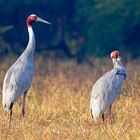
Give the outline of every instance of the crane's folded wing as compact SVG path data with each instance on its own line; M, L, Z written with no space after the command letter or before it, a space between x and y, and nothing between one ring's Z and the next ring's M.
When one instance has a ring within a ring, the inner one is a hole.
M126 77L126 73L125 71L121 69L116 68L114 69L109 72L108 72L102 76L102 77L97 80L92 89L92 91L91 98L95 99L99 97L104 98L102 99L111 98L115 98L120 95L120 91L121 91L122 84Z

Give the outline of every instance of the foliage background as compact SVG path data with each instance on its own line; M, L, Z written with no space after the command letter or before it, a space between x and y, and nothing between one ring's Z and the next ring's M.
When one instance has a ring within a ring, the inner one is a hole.
M139 57L140 53L140 1L128 0L75 0L23 0L25 1L17 0L0 0L0 15L1 19L0 26L0 54L3 55L10 53L19 55L25 48L28 40L28 36L26 26L26 20L27 16L33 13L45 19L48 19L52 24L52 26L47 26L43 24L34 24L33 27L36 35L37 45L36 51L41 52L38 54L47 54L48 57L59 58L76 58L80 62L88 56L96 56L98 57L108 55L112 50L117 49L124 53L128 56L135 58Z

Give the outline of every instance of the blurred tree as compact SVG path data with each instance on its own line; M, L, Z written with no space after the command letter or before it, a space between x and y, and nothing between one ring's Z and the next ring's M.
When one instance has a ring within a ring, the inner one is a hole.
M41 24L37 26L35 31L36 35L37 45L40 45L36 49L37 51L46 52L53 52L55 56L72 58L76 58L79 62L89 55L93 56L103 56L107 54L111 51L115 49L121 50L125 50L132 54L133 58L140 55L140 50L138 46L140 45L139 33L140 31L140 1L128 0L85 0L33 0L23 0L25 1L15 0L14 2L11 0L0 0L0 8L1 10L0 15L2 19L0 25L1 26L12 25L15 30L10 30L2 34L1 42L5 42L11 46L11 50L15 53L19 54L25 47L27 43L28 38L26 26L26 19L28 15L34 13L40 16L48 19L52 23L51 27L46 26ZM44 30L40 30L40 28L44 28Z
M4 33L12 29L14 27L12 26L0 26L0 55L4 55L11 52L11 49L9 44L3 40L2 35Z
M128 38L128 34L130 31L130 27L134 29L133 27L137 24L139 25L140 23L140 10L139 12L140 5L140 1L129 0L125 0L121 1L121 0L117 1L113 0L93 0L95 1L87 0L88 1L82 0L77 0L75 6L76 12L75 16L75 20L80 26L81 31L85 36L86 40L85 42L87 47L87 51L92 54L97 55L102 55L100 56L107 54L112 50L116 49L123 50L127 48L126 44L128 43L124 43L124 39ZM138 40L139 44L140 46L140 40L139 42ZM125 46L122 48L120 47ZM137 47L136 45L135 48Z

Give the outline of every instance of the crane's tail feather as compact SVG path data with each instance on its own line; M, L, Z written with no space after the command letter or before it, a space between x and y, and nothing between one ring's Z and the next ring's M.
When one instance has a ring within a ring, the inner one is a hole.
M10 110L12 110L14 102L13 104L12 102L8 108L8 105L7 107L5 103L3 106L4 110L8 112Z
M12 110L13 106L13 101L10 105L9 110Z
M92 107L90 111L91 112L91 116L94 120L96 122L97 121L95 117L94 118L92 111Z

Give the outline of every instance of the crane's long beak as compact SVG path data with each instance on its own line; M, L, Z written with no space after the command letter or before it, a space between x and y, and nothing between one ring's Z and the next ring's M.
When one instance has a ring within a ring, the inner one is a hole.
M37 17L37 20L36 21L42 22L48 24L52 25L51 24L51 23L41 18Z

